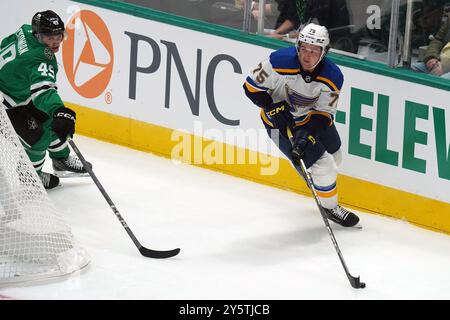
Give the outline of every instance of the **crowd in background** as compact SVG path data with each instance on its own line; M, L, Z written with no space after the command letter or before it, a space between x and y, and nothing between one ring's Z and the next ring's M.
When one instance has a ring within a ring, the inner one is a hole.
M330 33L331 45L333 49L360 55L370 60L385 62L389 43L391 13L392 0L266 0L264 8L264 32L266 36L286 41L294 42L300 28L310 22L326 26ZM445 78L450 78L450 0L413 0L413 6L411 44L412 59L406 65L415 71L427 73ZM242 29L244 0L188 0L184 1L166 0L122 0L124 1L191 18L235 28ZM399 40L397 45L401 49L405 31L407 7L407 0L401 0L399 14ZM258 18L260 14L258 1L251 1L251 32L256 32ZM379 23L372 27L367 22L373 17L369 7L379 8Z

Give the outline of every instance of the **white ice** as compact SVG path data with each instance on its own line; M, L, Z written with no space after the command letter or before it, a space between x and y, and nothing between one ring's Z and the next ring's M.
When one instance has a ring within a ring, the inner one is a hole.
M62 186L49 192L50 196L71 226L74 234L91 256L91 263L85 271L57 281L0 289L0 296L19 299L289 299L450 299L450 239L448 235L423 229L405 222L378 215L358 211L363 229L345 229L332 223L332 227L350 272L367 284L367 288L356 290L350 286L326 229L312 198L193 166L176 164L168 159L77 135L76 141L83 155L93 163L95 173L135 235L144 246L156 249L182 248L178 257L165 260L152 259L141 256L101 194L90 178L65 179Z

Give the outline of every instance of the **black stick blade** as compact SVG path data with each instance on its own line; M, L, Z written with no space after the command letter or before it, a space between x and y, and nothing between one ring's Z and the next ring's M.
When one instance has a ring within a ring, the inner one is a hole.
M169 258L175 256L180 252L179 248L171 250L163 251L154 250L146 248L142 246L138 249L142 255L146 257L158 259L162 259Z
M348 278L352 287L356 289L363 288L367 287L366 286L366 284L362 282L360 282L360 277L354 277L348 274Z

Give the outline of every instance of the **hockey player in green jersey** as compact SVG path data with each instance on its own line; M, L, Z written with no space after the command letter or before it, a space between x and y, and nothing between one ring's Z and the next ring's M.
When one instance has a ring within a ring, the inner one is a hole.
M58 67L55 55L65 37L65 29L63 21L55 12L48 10L36 13L33 17L31 26L26 24L20 27L18 31L2 40L0 44L0 93L3 97L3 104L12 123L25 149L45 188L50 189L59 185L59 178L53 174L42 172L47 150L52 161L54 172L65 171L80 173L86 172L81 162L77 157L70 154L66 139L73 136L75 129L76 113L64 105L57 91L56 78Z

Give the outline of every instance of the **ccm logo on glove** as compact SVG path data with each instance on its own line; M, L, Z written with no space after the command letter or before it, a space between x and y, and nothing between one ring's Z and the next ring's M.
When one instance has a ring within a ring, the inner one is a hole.
M281 112L284 112L285 110L285 106L284 104L280 106L276 106L274 105L275 108L268 111L265 113L270 117L272 117Z
M67 118L73 121L74 123L76 119L76 117L75 116L69 113L62 112L59 112L53 117L58 118Z

